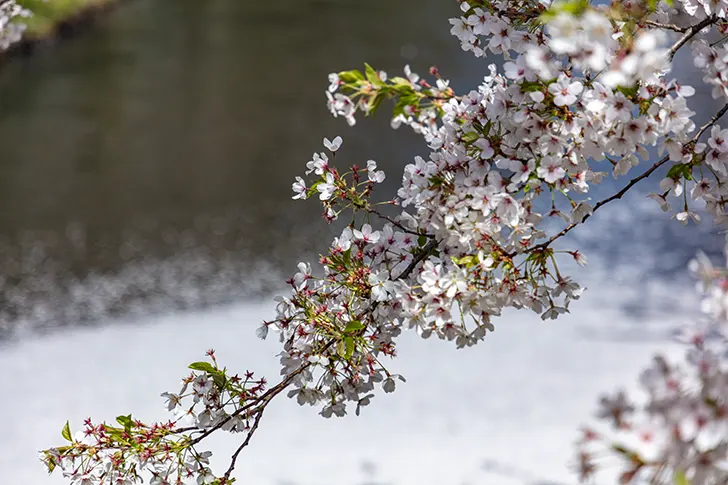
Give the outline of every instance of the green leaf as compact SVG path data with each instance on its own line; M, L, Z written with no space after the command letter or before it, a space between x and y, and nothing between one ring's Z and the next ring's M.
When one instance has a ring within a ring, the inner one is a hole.
M400 99L407 105L410 105L418 107L420 102L420 97L415 93L411 93L413 94L408 94L402 95Z
M375 71L373 67L366 63L365 64L365 71L366 79L371 83L376 86L382 86L383 82L376 71Z
M544 85L540 82L528 81L526 81L520 84L521 92L534 92L541 91Z
M124 427L125 431L130 431L134 424L131 414L125 416L124 415L118 416L116 418L117 423Z
M63 438L70 442L72 441L72 439L69 422L67 421L61 433Z
M551 20L559 14L564 13L577 16L582 14L589 6L589 0L568 0L566 1L562 1L556 2L546 11L542 14L540 18L542 22L547 22Z
M355 347L354 339L351 337L345 337L344 342L346 347L345 358L348 359L352 356L354 351Z
M469 267L474 265L477 261L477 257L472 255L468 255L460 258L452 257L452 261L457 265Z
M657 11L658 4L658 0L647 0L647 4L649 12L653 12ZM665 0L668 7L672 7L675 5L674 4L673 0Z
M683 179L691 180L693 179L692 174L692 169L691 165L684 163L679 163L672 166L668 172L666 176L667 178L678 179L685 178Z
M346 334L351 334L356 332L365 328L365 325L359 321L352 321L345 327L344 332Z
M337 354L343 358L346 358L346 348L345 344L343 340L339 340L336 345Z
M213 380L213 381L218 388L223 390L227 382L227 379L224 373L218 371L213 373L212 372Z
M399 85L405 86L409 86L409 80L403 77L399 76L394 76L396 77L392 77L388 78L388 80L395 88Z
M678 470L675 472L674 481L674 485L690 485L690 482L683 470Z
M401 77L395 77L387 79L392 89L401 95L411 95L415 94L412 84L408 79Z
M343 71L338 73L339 79L345 83L353 83L359 81L363 81L365 78L361 72L357 70L352 70L350 71Z
M207 362L196 362L189 365L188 367L193 370L203 371L212 376L214 384L220 389L224 388L227 382L227 379L224 372L216 368L211 364Z
M210 363L206 362L196 362L189 365L188 368L194 370L203 371L212 374L216 373L217 371Z
M635 85L630 87L621 86L617 86L616 90L620 92L629 98L633 98L637 96L638 92L638 87L639 86Z
M351 262L351 248L350 248L345 251L344 251L342 255L345 266L349 266L349 265Z
M368 103L366 116L373 116L376 112L379 106L386 96L384 92L380 92L375 96L371 97Z
M479 139L480 135L476 132L472 131L470 132L464 133L461 138L467 143L472 143Z
M397 117L397 116L401 114L403 115L404 113L404 109L407 105L404 101L400 99L396 104L393 110L392 117L393 119Z
M317 187L323 182L322 180L318 180L312 184L309 188L307 194L308 198L309 197L317 193L318 193Z

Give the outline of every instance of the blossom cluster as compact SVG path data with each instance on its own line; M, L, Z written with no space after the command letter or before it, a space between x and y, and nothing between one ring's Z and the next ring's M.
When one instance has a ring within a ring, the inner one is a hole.
M146 471L151 485L168 485L186 483L190 479L195 479L200 484L211 484L214 480L209 467L210 452L195 452L184 439L170 439L173 427L172 423L147 426L127 416L117 418L121 428L105 424L95 425L89 420L85 421L84 428L71 437L69 427L64 428L63 434L69 444L42 452L41 458L51 472L57 467L73 485L88 485L100 483L118 485L130 485L142 483Z
M17 4L15 0L0 0L0 52L5 50L10 46L20 40L27 25L19 21L22 18L26 18L30 15L30 11Z
M723 166L697 140L709 126L697 130L687 100L696 90L668 77L671 58L664 30L647 27L648 14L635 23L614 19L627 14L617 9L581 6L577 14L565 8L547 10L541 2L472 2L462 2L463 17L450 20L463 48L481 57L487 52L506 57L502 75L493 65L477 89L457 97L435 69L434 87L406 68L404 77L390 77L371 68L332 74L327 94L332 112L352 118L358 110L368 114L385 98L395 98L394 124L407 124L423 135L431 151L428 160L418 157L406 167L396 203L404 209L396 218L385 220L380 233L365 225L372 237L352 238L353 231L371 215L367 203L351 200L352 188L323 153L314 155L308 170L319 178L310 184L299 177L293 187L298 199L317 192L330 221L337 217L336 198L346 201L344 208L364 211L367 215L345 229L323 261L325 275L314 279L308 266L293 279L305 283L294 288L294 297L280 301L277 320L264 324L282 331L284 374L312 354L323 355L329 364L323 376L340 376L327 342L332 333L318 331L323 325L345 328L349 321L359 322L370 339L386 343L384 354L392 354L395 339L402 329L414 329L425 338L433 335L456 342L459 347L473 345L494 327L491 319L507 307L529 308L548 320L568 311L569 302L579 298L584 289L559 271L547 222L562 219L566 231L586 220L597 207L588 199L589 188L610 172L617 179L650 157L651 146L668 153L658 164L674 163L655 198L667 208L667 197L689 190L694 198L710 203L718 216L723 209L723 184L718 174L714 182L692 173ZM314 403L325 396L330 405L340 405L342 399L355 401L372 389L368 376L379 369L370 365L350 373L335 393L326 379L319 381L307 402ZM721 130L713 123L709 146L719 143ZM692 216L686 201L676 217L683 222ZM544 195L551 196L550 210L536 210ZM315 376L302 376L297 386L306 390ZM583 264L587 259L576 250L564 251ZM359 392L343 392L343 388L366 382ZM369 360L378 356L377 346L364 352ZM358 198L369 197L369 187Z
M84 422L84 429L72 436L68 423L61 433L69 444L41 452L41 459L52 472L57 466L73 485L107 484L112 485L132 485L147 482L151 485L180 485L194 480L197 485L227 485L234 481L228 474L216 478L209 466L210 451L199 451L198 443L214 429L250 436L260 418L265 404L276 391L266 392L266 379L255 379L253 372L246 372L243 376L231 375L217 365L214 350L207 353L212 362L197 362L190 365L193 372L183 380L180 391L162 393L166 407L173 417L166 422L146 424L129 415L116 417L119 426L104 424L94 425L89 418Z
M724 483L728 480L728 355L725 350L728 336L728 269L715 268L703 253L690 263L691 272L700 280L698 288L704 297L702 307L705 318L681 328L677 336L687 347L684 362L672 363L663 356L656 356L650 366L641 373L640 383L647 397L638 404L623 391L602 398L600 410L597 415L611 430L599 431L592 427L584 429L579 445L579 472L582 479L588 479L604 465L598 457L603 456L605 447L608 455L617 458L621 482L674 483L689 483L693 485Z

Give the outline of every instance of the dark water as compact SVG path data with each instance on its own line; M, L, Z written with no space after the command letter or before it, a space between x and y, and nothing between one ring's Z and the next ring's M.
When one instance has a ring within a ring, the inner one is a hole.
M299 259L325 247L332 234L318 216L317 202L290 200L293 176L301 174L313 151L321 151L321 138L342 135L345 141L338 163L361 163L372 157L390 174L385 190L393 190L402 168L417 153L427 153L417 136L405 130L391 131L383 108L376 120L361 120L353 129L326 111L324 93L327 73L360 66L365 61L394 75L407 63L423 75L433 62L458 86L470 87L487 72L486 63L462 52L446 21L460 11L454 0L281 0L274 2L231 0L135 0L126 2L87 33L26 59L13 61L0 75L0 336L13 330L95 322L110 317L195 308L262 296L280 285ZM635 258L623 245L650 242L680 251L668 273L684 263L697 245L716 245L716 237L701 235L693 242L664 217L650 227L617 220L605 237L583 239L613 264L632 264Z
M330 72L361 66L365 60L394 74L408 62L423 74L435 59L444 73L462 79L467 58L448 34L447 18L457 13L457 2L403 0L391 1L304 0L268 2L229 0L133 0L120 6L92 30L26 60L17 60L4 68L0 80L0 329L92 321L111 315L205 306L260 295L280 284L299 258L325 246L330 237L315 201L292 202L290 186L314 151L322 151L321 138L344 135L341 163L360 163L374 157L391 175L393 183L421 144L413 133L391 131L386 116L362 121L353 129L326 111L324 92Z

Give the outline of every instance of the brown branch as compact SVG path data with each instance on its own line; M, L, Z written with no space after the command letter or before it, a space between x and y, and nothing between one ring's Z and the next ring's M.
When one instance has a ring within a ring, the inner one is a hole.
M614 200L622 198L626 193L631 188L640 181L649 176L658 168L669 160L669 155L666 155L645 172L639 176L634 178L624 187L620 191L605 199L597 203L590 214L586 214L580 222L571 223L561 231L553 236L543 243L539 244L528 250L528 252L545 249L552 243L569 232L574 228L585 221L597 210L604 205Z
M294 378L311 365L307 362L297 369L289 374L280 382L261 396L253 400L250 404L238 409L212 427L207 429L200 436L190 441L190 446L197 444L212 433L218 430L232 419L238 416L257 404L263 402L258 412L262 412L265 405L274 397L286 388L287 388Z
M248 446L253 435L258 428L260 421L262 417L265 406L270 400L269 398L262 406L258 412L254 421L253 425L249 431L247 437L243 442L237 449L232 456L230 465L225 473L223 477L222 483L227 484L231 474L235 467L238 456L243 449Z
M409 234L417 236L424 236L430 238L434 237L432 235L425 233L420 233L409 229L399 222L390 217L383 214L377 210L372 207L371 205L367 204L364 208L365 211L375 215L382 219L386 220L402 231Z
M258 428L264 410L268 403L277 395L289 386L295 377L301 373L311 365L307 362L287 376L281 382L247 405L237 410L190 442L190 446L193 446L223 426L232 419L260 403L260 407L254 411L255 416L254 423L246 438L236 450L231 458L231 463L224 476L226 482L235 467L238 456L243 449L248 446L252 436ZM592 213L613 200L620 199L635 185L640 181L648 177L661 166L669 160L669 156L665 156L644 173L633 179L624 187L620 191L596 204ZM394 280L406 278L413 272L417 265L429 256L439 243L436 239L432 238L415 256L408 266ZM689 143L695 144L702 135L720 118L728 111L728 103L704 125L699 129L697 133ZM580 223L572 223L547 241L528 250L528 252L540 249L544 249L556 240L569 232ZM336 341L332 339L323 347L322 352L333 345ZM592 215L588 214L582 219L582 223ZM183 428L175 432L186 431L190 428ZM376 308L376 301L370 309Z
M626 193L629 190L640 181L650 176L658 168L664 164L669 160L669 155L666 155L645 172L639 176L634 178L624 187L620 191L605 199L597 203L594 207L591 214L586 214L580 223L572 223L546 241L531 248L527 252L542 250L546 248L552 243L559 238L570 232L573 228L582 223L601 207L614 200L622 198ZM728 111L728 103L713 115L709 121L702 126L688 144L696 144L700 137Z
M648 26L663 29L674 31L680 33L684 33L691 27L680 27L674 24L667 24L654 21L650 20L645 20L640 23Z
M436 248L439 243L436 239L432 238L413 259L410 263L394 280L399 280L408 277L418 264L422 261Z
M687 29L684 34L668 51L668 60L672 61L677 51L689 41L693 37L704 28L718 21L718 19L714 14L695 25Z
M717 112L711 117L711 119L702 126L694 137L692 141L693 143L697 143L698 139L724 115L728 110L728 104L726 104Z

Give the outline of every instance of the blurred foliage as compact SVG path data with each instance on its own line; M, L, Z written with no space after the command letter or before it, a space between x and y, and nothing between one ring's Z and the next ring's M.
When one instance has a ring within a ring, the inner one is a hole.
M19 0L16 2L29 10L34 14L29 18L23 20L27 25L27 36L36 37L46 35L51 32L61 22L69 19L80 13L83 9L91 7L100 6L108 3L108 0Z

